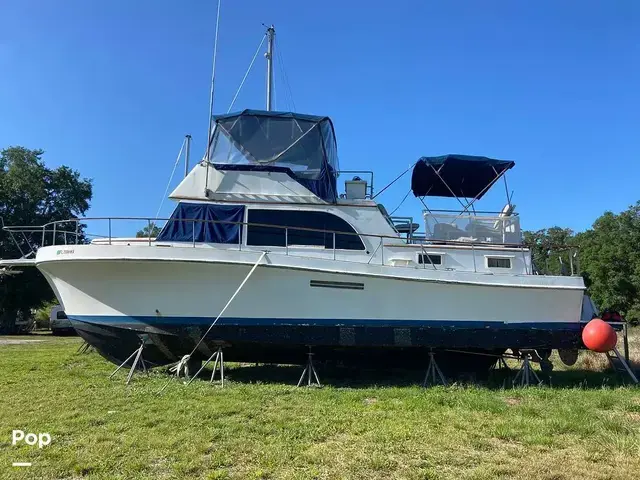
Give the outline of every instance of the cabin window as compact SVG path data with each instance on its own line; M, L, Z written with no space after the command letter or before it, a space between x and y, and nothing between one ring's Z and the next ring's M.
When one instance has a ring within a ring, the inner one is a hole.
M437 265L441 265L442 263L442 255L436 254L419 254L418 257L418 264Z
M305 211L277 210L249 209L248 214L248 227L247 244L259 246L293 246L297 245L316 246L333 249L333 231L345 233L335 233L335 248L346 250L365 250L364 244L351 225L341 218L327 212Z
M498 268L511 269L511 258L497 257L487 257L487 268Z

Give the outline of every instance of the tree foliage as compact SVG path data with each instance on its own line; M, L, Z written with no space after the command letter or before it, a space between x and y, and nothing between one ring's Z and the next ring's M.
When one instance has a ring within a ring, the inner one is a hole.
M583 276L589 294L599 308L616 310L623 314L628 320L636 322L640 319L640 201L619 214L606 212L595 221L591 228L575 235L570 229L557 227L524 233L524 241L531 248L533 257L538 273L553 275L570 274L570 255L576 254L573 260L575 271Z
M0 150L0 216L4 225L31 225L38 226L55 221L77 218L87 212L92 194L92 184L90 180L81 177L78 172L66 166L53 169L46 167L42 159L43 151L16 146ZM0 276L0 331L11 331L18 313L27 317L32 309L53 298L51 289L42 275L34 268L24 268L20 275ZM42 244L42 235L12 235L2 229L0 233L0 259L19 258ZM45 241L52 241L53 237L49 236ZM76 222L72 222L74 231Z
M577 235L576 239L580 246L580 255L583 275L592 297L597 305L619 311L630 320L640 320L640 201L618 215L607 212L597 219L592 228Z
M136 237L141 238L156 238L159 234L161 230L162 229L155 224L153 223L149 224L151 225L146 226L141 230L136 233Z
M577 270L576 259L572 257L575 251L575 240L573 230L556 226L547 229L543 229L534 232L524 231L524 242L531 250L534 263L537 273L547 275L567 275L571 273L571 264L574 263L574 272Z

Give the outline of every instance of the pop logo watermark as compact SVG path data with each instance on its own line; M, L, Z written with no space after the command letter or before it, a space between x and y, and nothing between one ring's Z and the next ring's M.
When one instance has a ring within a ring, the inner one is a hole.
M19 442L23 442L29 446L33 446L37 444L40 449L47 446L51 443L51 435L48 433L26 433L21 430L12 430L12 445L16 446Z

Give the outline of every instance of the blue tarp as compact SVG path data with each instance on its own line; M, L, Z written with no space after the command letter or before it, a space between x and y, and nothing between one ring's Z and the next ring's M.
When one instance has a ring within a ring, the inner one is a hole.
M245 207L243 206L180 202L164 227L156 239L158 241L189 242L194 242L217 243L240 243L242 229L240 224L243 220ZM216 223L218 222L238 222L236 223Z
M237 113L215 116L216 127L210 145L209 159L217 170L244 170L285 172L320 198L334 204L337 197L336 179L338 168L337 150L334 130L330 119L325 117L279 112L251 110L247 110Z
M412 191L416 197L429 196L471 198L481 198L491 186L497 180L509 169L514 166L516 162L493 159L487 157L451 154L437 157L423 157L418 160L413 169L411 184Z

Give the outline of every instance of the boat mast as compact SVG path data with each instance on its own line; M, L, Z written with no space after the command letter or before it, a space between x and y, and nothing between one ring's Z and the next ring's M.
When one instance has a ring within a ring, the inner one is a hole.
M266 110L271 112L272 108L272 98L273 76L273 55L275 35L275 30L272 24L267 30L266 34L267 36L267 51L265 55L267 62L267 74L266 97Z
M185 137L185 172L184 174L185 178L188 174L189 170L190 150L191 140L192 139L191 135L187 134Z
M213 124L214 98L215 77L218 42L219 25L220 15L221 0L218 0L217 7L214 47L212 65L212 72L210 88L210 101L209 105L208 128L205 158L208 166L210 151L210 145L212 134ZM208 174L207 179L208 181Z

